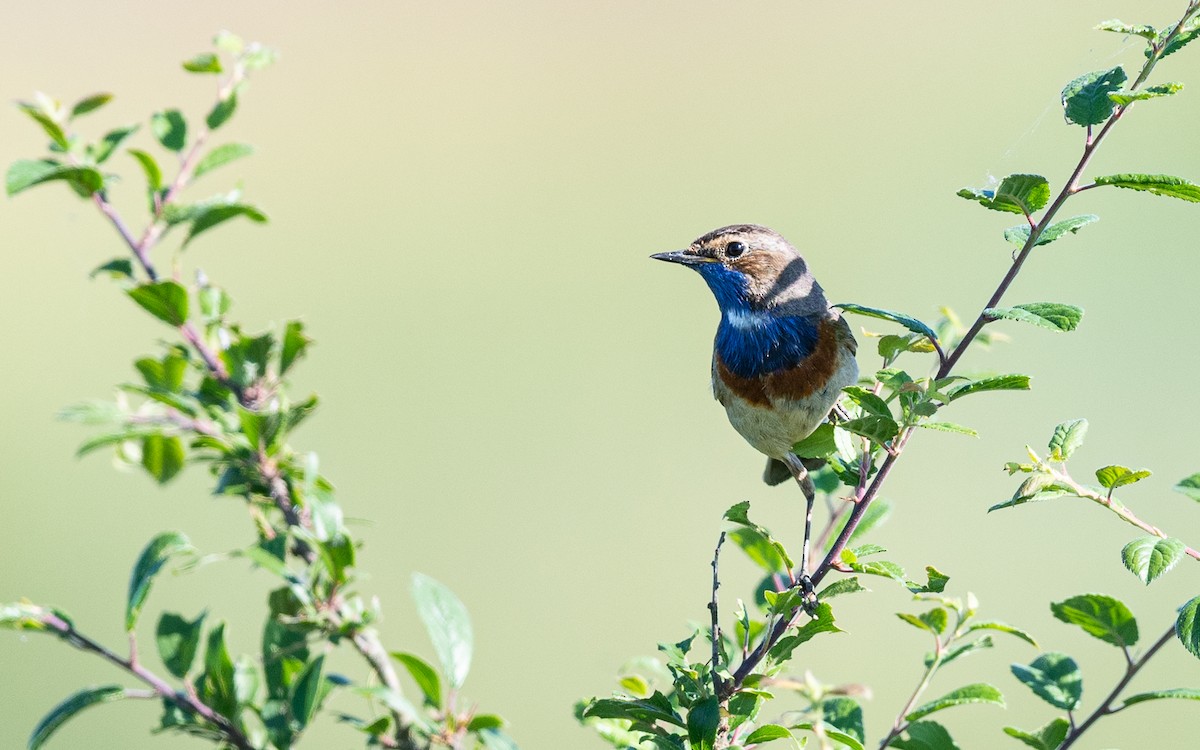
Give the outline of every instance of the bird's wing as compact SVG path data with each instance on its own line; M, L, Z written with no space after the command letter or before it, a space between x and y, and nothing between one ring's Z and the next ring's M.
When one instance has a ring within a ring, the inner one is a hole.
M830 309L832 319L835 325L835 331L838 338L841 343L848 348L851 354L856 354L857 348L857 341L853 334L850 326L837 310Z

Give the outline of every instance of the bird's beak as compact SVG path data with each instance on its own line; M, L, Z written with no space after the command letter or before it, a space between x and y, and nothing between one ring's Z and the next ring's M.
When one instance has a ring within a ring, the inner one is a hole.
M652 254L650 258L690 266L696 266L707 263L716 262L713 258L699 255L690 249Z

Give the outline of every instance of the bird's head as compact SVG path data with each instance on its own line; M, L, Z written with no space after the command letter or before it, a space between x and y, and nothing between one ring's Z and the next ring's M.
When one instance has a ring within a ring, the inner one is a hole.
M829 308L822 290L809 271L804 260L792 245L776 232L763 226L744 224L723 227L703 235L684 250L654 254L652 258L688 266L700 273L710 287L722 311L726 313L737 311L769 311L784 315L806 315L823 312Z

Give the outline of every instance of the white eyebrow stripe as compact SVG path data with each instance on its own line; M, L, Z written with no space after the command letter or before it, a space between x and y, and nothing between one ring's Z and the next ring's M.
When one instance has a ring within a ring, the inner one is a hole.
M743 330L751 329L761 327L768 322L768 314L763 312L744 310L731 310L725 313L725 317L729 324L736 329Z

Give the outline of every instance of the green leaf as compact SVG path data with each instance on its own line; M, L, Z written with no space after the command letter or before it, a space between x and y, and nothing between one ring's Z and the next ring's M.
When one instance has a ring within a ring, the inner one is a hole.
M1175 626L1176 635L1187 650L1193 655L1200 659L1200 595L1190 600L1180 609Z
M1054 719L1040 729L1033 733L1024 731L1013 727L1005 727L1003 731L1008 735L1021 741L1028 746L1037 750L1056 750L1064 741L1070 729L1070 723L1065 719L1060 717Z
M440 661L450 689L457 690L461 687L469 671L473 648L473 638L471 626L465 605L447 588L432 578L415 572L412 578L413 594L418 613L425 626Z
M1060 423L1055 427L1048 445L1050 461L1067 461L1071 456L1083 443L1088 427L1088 420L1080 418Z
M150 475L160 484L166 484L181 471L186 461L185 451L181 439L177 436L167 436L160 434L153 434L142 437L142 465Z
M973 429L955 423L947 422L920 422L915 426L927 429L965 435L973 437L979 437L978 432Z
M193 241L196 236L226 221L239 216L244 216L254 222L259 223L265 223L267 219L266 215L253 206L246 204L233 203L209 206L204 208L192 220L188 234L183 243L185 247Z
M1077 664L1070 656L1060 652L1048 652L1038 657L1029 666L1017 664L1011 665L1011 671L1018 680L1032 689L1035 694L1055 707L1067 710L1075 710L1080 706L1083 687L1081 674Z
M1030 376L1018 374L1007 374L966 382L945 391L951 402L964 396L980 392L1002 390L1030 390Z
M38 106L23 102L18 102L18 108L39 124L43 130L60 149L67 151L70 147L70 143L61 125L49 114Z
M116 279L123 279L134 280L134 273L132 261L126 258L117 258L101 265L92 270L89 274L89 278L94 278L97 276L104 274Z
M825 458L835 453L838 449L835 439L834 426L826 421L820 425L807 437L793 445L793 451L797 456L805 458Z
M1012 307L986 308L983 313L991 319L1006 319L1029 323L1056 332L1068 332L1076 329L1082 318L1083 310L1076 306L1058 303L1027 303Z
M853 737L860 742L863 742L865 737L862 708L858 702L852 698L835 696L826 699L821 702L822 718L825 724Z
M189 72L198 73L211 73L216 74L224 72L219 59L214 53L201 53L182 63L183 69Z
M105 134L100 142L96 147L93 153L93 158L97 164L101 164L105 162L122 142L131 135L138 130L138 125L128 127L115 129Z
M1129 647L1135 645L1138 639L1138 628L1135 618L1126 606L1117 599L1096 593L1072 597L1061 602L1051 604L1051 609L1056 618L1068 623L1077 625L1092 636L1119 647Z
M1187 688L1174 688L1170 689L1155 690L1136 694L1125 698L1122 705L1116 708L1122 708L1151 700L1164 699L1177 699L1200 700L1200 690Z
M75 693L53 708L38 724L28 740L28 750L37 750L64 724L84 709L94 705L120 700L125 697L125 689L119 685L107 685L99 687L88 688Z
M682 728L686 727L667 698L657 691L650 698L633 700L611 699L595 699L584 710L582 714L585 718L603 718L622 719L650 724L661 721Z
M75 103L72 108L69 117L72 120L80 116L96 110L103 106L113 99L112 93L97 93L84 98Z
M36 185L52 181L61 180L66 181L77 193L86 196L102 189L104 185L103 175L94 168L82 166L63 165L51 160L18 160L11 165L6 175L6 192L11 196Z
M906 582L906 586L914 593L942 593L950 579L949 576L941 572L933 566L926 566L927 583L923 584L917 584L911 581Z
M436 671L426 662L415 655L401 652L392 652L391 656L402 664L407 670L423 694L427 705L440 711L442 704L440 679Z
M713 696L693 705L688 712L686 723L690 747L696 750L713 750L720 721L720 706L717 698Z
M235 91L230 93L228 97L217 102L209 113L206 118L206 124L210 130L216 130L231 118L235 111L237 106L237 92Z
M182 679L190 669L199 644L203 623L207 613L202 611L194 621L188 621L177 613L166 612L161 615L156 628L156 642L159 655L163 663L172 675Z
M1181 30L1163 49L1160 60L1178 51L1200 35L1200 24L1194 19ZM1171 32L1173 28L1169 27L1160 31L1156 37L1155 41L1161 44ZM1143 52L1149 59L1154 53L1150 46Z
M845 745L848 750L865 750L863 743L853 736L835 728L822 724L821 728L818 732L813 723L805 721L792 725L793 730L798 729L812 731L822 737L828 738Z
M766 529L748 519L749 501L744 501L731 507L724 515L724 519L749 529L768 541L782 560L785 570L790 570L795 564L782 544L774 539Z
M785 727L775 724L765 724L757 728L742 740L742 743L747 746L753 746L757 744L761 744L778 739L792 738L792 732Z
M1176 176L1126 173L1097 177L1094 182L1098 185L1109 185L1117 187L1148 192L1155 195L1175 198L1191 202L1200 202L1200 185Z
M1048 203L1050 196L1050 187L1045 177L1033 174L1014 174L1005 177L995 190L966 188L959 190L957 196L976 201L986 208L997 211L1030 215L1044 207Z
M906 716L904 720L912 722L938 711L957 706L975 703L987 703L1004 706L1003 696L997 688L986 683L975 683L960 688L917 708Z
M1098 216L1089 214L1076 216L1057 222L1045 228L1039 236L1034 247L1048 244L1068 234L1075 234L1083 227L1099 220ZM1027 224L1022 224L1005 230L1004 235L1005 240L1022 249L1028 241L1032 228Z
M142 551L133 569L128 589L125 626L127 632L131 632L135 629L140 612L149 593L154 578L172 556L192 549L187 537L177 532L164 532L155 536Z
M232 717L238 710L235 683L235 668L227 647L225 636L225 622L220 622L209 631L204 659L204 672L197 678L195 686L202 700L223 716Z
M938 337L932 328L915 318L904 314L888 310L849 303L832 305L848 312L874 318L888 320L899 324L910 331L927 337L931 340L936 341Z
M791 658L792 653L796 648L819 634L827 632L843 632L835 623L831 607L826 602L822 602L817 605L816 611L811 620L798 628L794 634L781 638L769 652L769 658L778 663L786 661Z
M1148 40L1154 40L1159 33L1154 27L1147 25L1136 25L1126 24L1119 20L1115 19L1111 19L1100 23L1094 28L1098 30L1113 32L1122 34L1139 36Z
M867 438L872 441L884 445L899 433L899 427L895 421L889 417L876 415L867 415L840 423L838 427L850 432Z
M1127 467L1118 465L1110 465L1097 470L1095 474L1101 486L1107 489L1114 489L1135 483L1152 475L1149 470L1132 470Z
M889 745L900 750L961 750L954 741L948 731L938 723L930 721L923 721L911 724L904 730L907 737L894 739Z
M1173 95L1183 89L1183 84L1179 82L1170 82L1163 84L1149 86L1137 91L1122 91L1108 94L1110 100L1119 106L1127 106L1135 101L1141 101Z
M789 570L773 539L766 536L755 528L745 527L730 532L729 537L755 564L769 573L785 573Z
M187 127L184 117L176 108L153 114L151 118L151 129L157 140L166 148L171 151L177 152L181 151L186 143Z
M852 561L846 563L851 570L864 574L890 578L907 585L907 581L902 567L895 563L888 561Z
M1118 91L1128 78L1120 66L1107 70L1090 72L1076 78L1063 89L1061 97L1066 121L1083 126L1097 125L1104 122L1112 115L1115 105L1108 95Z
M307 665L296 681L289 701L293 720L301 731L305 729L315 715L323 694L324 672L323 674L324 655L320 655Z
M944 666L961 657L977 651L994 647L994 641L990 635L985 635L977 639L960 643L945 650L939 663ZM932 665L934 658L934 654L926 654L925 663L926 669Z
M851 386L843 389L848 399L863 409L865 414L880 416L891 419L893 415L887 403L880 397L867 389L856 386Z
M851 576L836 581L823 589L818 594L818 601L825 601L832 597L845 594L856 593L869 590L860 584L857 576Z
M499 729L504 727L506 723L501 716L493 714L475 714L468 724L468 731L477 732L487 729Z
M234 143L229 143L217 147L208 152L197 165L193 173L193 178L198 178L204 174L226 164L249 155L253 153L253 148L249 145Z
M303 323L299 321L290 321L286 324L280 356L280 375L285 374L295 362L306 354L308 346L314 341L303 333Z
M505 734L496 729L486 728L478 732L479 738L483 745L483 750L520 750L515 742Z
M181 326L188 320L189 310L189 303L187 290L177 282L168 280L143 284L126 291L130 297L138 304L157 318L173 326Z
M135 149L128 149L127 153L134 157L139 163L146 177L149 191L153 193L163 189L163 179L161 170L156 161L151 155L144 151Z
M1023 630L1002 622L994 621L974 621L966 628L966 633L969 633L981 630L992 630L1009 634L1014 636L1028 643L1034 647L1039 648L1037 642L1030 634Z
M1190 476L1179 481L1173 488L1177 492L1186 495L1192 499L1200 503L1200 472Z

